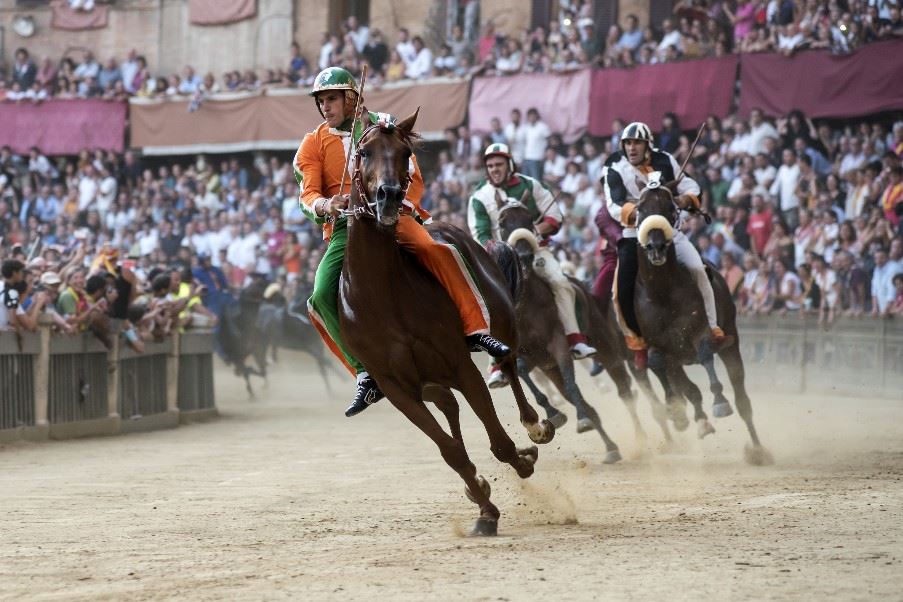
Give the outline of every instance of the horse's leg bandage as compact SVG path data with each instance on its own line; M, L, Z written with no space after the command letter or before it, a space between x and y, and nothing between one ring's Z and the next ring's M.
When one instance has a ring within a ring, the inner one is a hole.
M548 249L542 247L535 257L534 262L534 269L539 277L550 286L554 295L557 311L566 335L571 335L580 333L575 310L576 295L571 283L565 276L558 261Z

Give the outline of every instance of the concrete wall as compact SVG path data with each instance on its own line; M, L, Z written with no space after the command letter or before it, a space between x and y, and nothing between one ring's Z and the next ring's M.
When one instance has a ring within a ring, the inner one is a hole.
M647 26L649 22L650 0L618 0L618 23L623 27L626 23L626 15L633 14L637 16L639 20L641 28Z
M85 50L91 50L101 62L112 56L121 60L133 47L146 57L153 74L166 74L178 71L186 64L192 64L199 73L213 71L218 77L226 70L283 66L287 64L294 23L296 0L258 0L258 11L255 18L224 26L202 27L191 25L188 20L188 0L119 0L111 7L108 25L105 29L77 32L62 31L50 28L51 10L46 6L37 8L17 7L14 0L0 0L0 24L3 28L3 60L7 65L12 62L15 49L20 46L26 47L38 62L47 56L56 60L69 53L78 61ZM32 15L37 26L35 35L25 40L12 31L12 19L19 14Z

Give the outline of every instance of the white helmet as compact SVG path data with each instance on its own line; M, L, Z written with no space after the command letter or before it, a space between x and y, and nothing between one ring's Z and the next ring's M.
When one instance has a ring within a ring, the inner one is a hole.
M495 156L500 156L508 159L509 169L509 176L515 172L515 165L508 145L503 143L492 143L485 149L483 156L484 165L489 158Z

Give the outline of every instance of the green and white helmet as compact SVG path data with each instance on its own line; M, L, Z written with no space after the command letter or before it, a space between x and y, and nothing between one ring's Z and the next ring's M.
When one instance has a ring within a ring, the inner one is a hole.
M328 67L320 72L316 77L309 95L314 96L320 92L331 90L349 90L359 94L359 92L356 82L352 74L344 68L338 67Z
M499 156L508 159L510 175L513 175L515 168L513 157L507 144L501 143L491 143L486 149L483 154L483 158L484 164L490 157Z

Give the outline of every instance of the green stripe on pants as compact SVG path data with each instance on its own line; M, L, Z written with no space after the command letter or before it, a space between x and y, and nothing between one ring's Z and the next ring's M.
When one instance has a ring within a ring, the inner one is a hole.
M347 223L344 219L336 223L330 241L319 265L316 273L313 293L308 302L309 306L319 315L327 331L350 365L359 373L365 370L363 365L354 357L350 353L341 339L338 311L339 284L347 241Z

